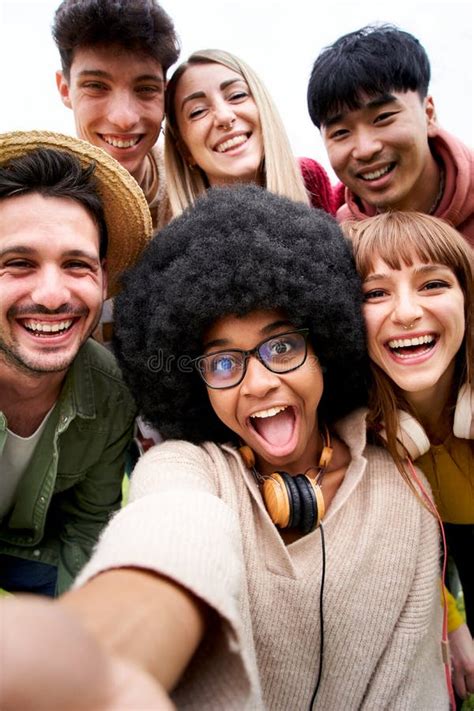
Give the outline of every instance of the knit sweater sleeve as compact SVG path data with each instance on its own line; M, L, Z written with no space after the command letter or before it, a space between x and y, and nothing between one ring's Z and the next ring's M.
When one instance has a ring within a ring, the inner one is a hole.
M99 541L94 554L77 579L75 586L80 586L99 573L115 568L130 567L147 569L175 581L206 602L218 614L220 633L211 635L222 648L216 662L219 669L205 670L199 679L192 679L194 688L213 688L212 673L221 679L231 677L233 697L226 708L233 708L234 699L247 699L259 685L254 673L255 661L244 642L240 612L242 597L245 593L245 573L238 516L232 508L219 497L219 478L214 459L205 449L185 442L166 442L150 449L139 461L132 475L129 502L111 521ZM202 648L208 643L205 638Z
M444 674L434 675L430 672L436 668L441 668L442 609L438 598L433 596L434 576L438 575L439 543L438 529L429 513L420 507L420 529L417 564L410 591L395 628L374 672L362 707L365 711L376 707L397 711L428 708L439 711L448 709L449 705ZM439 643L435 645L430 642L430 638L433 633L433 619L435 619Z

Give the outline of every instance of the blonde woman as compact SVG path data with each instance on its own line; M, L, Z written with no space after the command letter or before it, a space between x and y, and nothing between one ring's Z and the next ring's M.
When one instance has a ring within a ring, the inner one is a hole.
M266 88L252 69L243 61L234 55L220 50L204 50L193 53L188 60L178 67L168 84L165 138L165 161L168 191L172 215L177 216L210 186L252 182L260 185L277 194L333 212L332 190L326 172L316 161L306 158L300 160L300 167L292 154L288 138L277 109Z

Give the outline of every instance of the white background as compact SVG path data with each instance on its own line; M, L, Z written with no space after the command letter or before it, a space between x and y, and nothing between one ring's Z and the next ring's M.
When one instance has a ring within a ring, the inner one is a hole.
M472 146L474 133L472 70L473 56L473 3L466 0L414 0L410 2L395 0L361 0L357 2L300 0L162 0L162 5L173 18L182 43L181 61L197 49L218 48L237 53L256 70L267 85L281 112L295 154L313 157L328 165L318 131L311 123L306 109L306 86L313 62L320 50L343 34L374 21L393 22L418 37L427 50L432 66L431 92L435 100L440 124ZM60 61L49 30L59 0L0 0L0 51L1 83L0 132L22 129L43 128L74 134L72 113L61 104L56 89L54 75Z

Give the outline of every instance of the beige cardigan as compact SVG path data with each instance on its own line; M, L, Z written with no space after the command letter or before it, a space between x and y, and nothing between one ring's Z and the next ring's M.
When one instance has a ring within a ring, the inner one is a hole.
M234 447L210 444L199 447L180 441L171 441L154 447L140 460L132 478L131 503L115 516L101 538L94 556L78 578L78 586L101 571L119 566L137 566L157 571L187 587L217 611L221 622L208 633L172 696L179 709L216 710L270 709L274 711L308 709L317 677L320 633L318 608L321 576L321 538L319 529L286 547L263 507L260 492ZM338 432L351 449L352 462L324 520L327 559L324 598L324 645L322 678L314 709L435 711L449 709L440 650L441 626L437 524L406 486L386 451L365 444L365 416L360 410L339 423Z

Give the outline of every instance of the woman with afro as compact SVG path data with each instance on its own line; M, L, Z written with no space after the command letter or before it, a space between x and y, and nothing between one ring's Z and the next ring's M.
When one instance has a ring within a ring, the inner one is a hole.
M123 372L145 418L162 432L165 441L149 450L138 462L131 481L130 503L113 518L73 591L63 600L105 647L155 676L180 709L448 709L441 655L441 607L439 597L438 532L436 522L400 476L391 456L382 448L367 445L365 416L366 354L359 279L349 249L336 222L326 214L254 186L212 189L163 230L128 276L116 304L116 349Z

